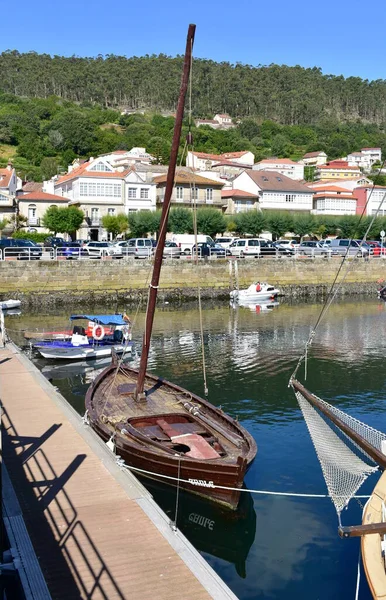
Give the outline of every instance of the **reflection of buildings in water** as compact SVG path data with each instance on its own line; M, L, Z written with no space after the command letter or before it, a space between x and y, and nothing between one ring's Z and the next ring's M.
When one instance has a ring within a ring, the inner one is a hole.
M256 535L256 515L251 494L247 492L242 493L237 511L231 511L224 509L187 492L180 490L177 517L177 526L193 545L196 549L233 564L240 578L246 578L246 561ZM172 521L174 521L176 506L176 488L146 479L140 478L142 482L148 489L157 503Z

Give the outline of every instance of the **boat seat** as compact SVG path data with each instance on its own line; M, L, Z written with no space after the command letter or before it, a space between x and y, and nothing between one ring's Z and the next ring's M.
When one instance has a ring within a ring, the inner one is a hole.
M170 441L170 437L166 435L158 425L148 425L150 426L146 426L138 428L138 432L139 431L150 438L160 441Z

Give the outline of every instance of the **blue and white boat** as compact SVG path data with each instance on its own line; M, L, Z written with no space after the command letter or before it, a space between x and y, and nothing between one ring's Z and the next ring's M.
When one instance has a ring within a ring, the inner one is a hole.
M72 315L69 320L74 321L83 319L88 321L88 330L92 335L87 334L86 329L82 326L74 325L70 340L63 340L57 339L41 341L34 344L34 348L45 358L55 359L76 360L93 359L111 356L113 350L117 354L124 354L132 352L133 344L131 340L131 335L130 320L126 315L118 314L112 315ZM110 329L106 335L105 326Z

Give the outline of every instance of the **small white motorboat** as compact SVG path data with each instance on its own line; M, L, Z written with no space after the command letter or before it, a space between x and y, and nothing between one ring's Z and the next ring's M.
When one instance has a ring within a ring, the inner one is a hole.
M20 300L12 299L8 299L10 300L0 301L0 309L4 311L4 310L8 310L12 309L19 308L21 304L21 302Z
M236 290L230 291L230 296L233 301L241 303L258 303L262 300L275 300L280 291L273 286L265 282L255 282L246 289Z
M84 319L95 324L92 334L89 338L84 327L74 326L70 340L61 339L43 340L32 345L44 358L56 359L81 360L97 359L111 356L113 351L117 354L126 354L132 351L133 344L131 340L130 322L126 315L73 315L70 317L71 321L80 319ZM110 334L106 336L105 326L109 327Z

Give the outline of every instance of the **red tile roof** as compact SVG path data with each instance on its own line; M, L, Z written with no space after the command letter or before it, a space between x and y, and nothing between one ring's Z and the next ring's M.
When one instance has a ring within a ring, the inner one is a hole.
M27 182L27 183L23 185L22 190L24 193L28 193L33 192L42 191L42 188L43 184L39 182Z
M326 198L347 199L356 200L355 196L352 194L348 193L348 190L346 190L346 194L342 194L332 193L327 191L319 194L314 194L314 197L319 198Z
M0 171L0 188L8 188L11 178L14 172L14 171L13 167L10 171L8 168L1 168Z
M308 186L312 188L310 189L315 189L315 192L337 192L335 193L342 192L346 193L348 192L347 188L343 188L338 186L330 185L324 185L326 186L317 187L313 188L312 186Z
M317 157L322 154L327 154L323 151L314 151L316 152L311 152L304 154L303 158L312 158Z
M174 182L176 184L180 183L200 185L209 185L215 187L223 187L224 183L197 175L197 174L187 171L176 171ZM165 183L167 178L167 174L163 174L152 179L154 183Z
M281 159L277 158L267 158L269 159L265 159L261 160L258 164L281 164L288 165L286 164L293 165L298 165L298 163L286 158Z
M68 198L52 194L47 193L40 191L33 192L26 194L24 194L18 197L19 202L22 201L28 201L57 202L63 202L68 203Z
M231 198L235 197L242 198L252 198L257 199L258 195L243 191L244 190L234 189L227 189L221 191L221 195L223 199L226 198Z
M298 192L312 194L312 190L305 185L288 177L274 171L256 170L249 170L244 172L264 191Z
M245 154L249 152L250 151L242 151L238 152L231 152L220 154L220 155L204 153L200 152L193 152L192 154L198 158L206 159L211 160L226 160L234 158L239 158L245 155Z
M89 177L116 178L121 179L128 174L129 170L121 171L115 170L114 172L96 171L87 171L87 167L89 167L92 162L88 161L79 166L74 169L69 173L61 177L55 182L55 186L60 184L71 180L81 176L84 177Z
M327 165L320 165L319 164L318 169L326 170L330 169L337 170L341 169L342 170L353 170L358 171L359 167L351 166L347 166L340 164L333 164L331 163Z
M362 150L381 150L381 148L379 147L366 147L362 148Z

